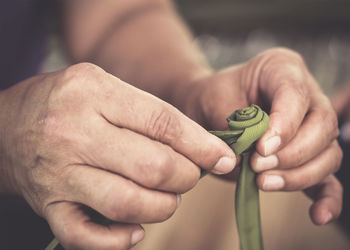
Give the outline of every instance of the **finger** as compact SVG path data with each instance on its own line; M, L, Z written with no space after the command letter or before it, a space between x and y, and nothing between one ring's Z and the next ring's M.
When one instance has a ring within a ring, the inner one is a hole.
M323 225L328 223L333 220L337 219L340 215L342 208L343 190L342 186L339 182L334 175L330 175L321 182L315 186L310 188L305 191L306 194L315 201L310 208L310 216L313 222L317 225Z
M272 103L270 114L270 122L268 130L257 143L256 147L260 154L266 156L270 155L288 143L294 136L303 120L308 108L308 101L306 97L306 91L304 87L300 86L300 84L290 84L286 83L277 88L271 97Z
M109 123L103 122L98 123L96 131L103 131L103 133L92 135L94 139L82 153L84 161L92 165L101 167L124 176L134 181L143 186L153 189L178 193L182 193L187 191L193 187L198 181L200 176L200 170L191 160L176 152L167 145L161 143L127 129L118 128ZM84 154L85 150L90 154Z
M267 157L262 156L258 153L254 154L251 159L252 168L257 172L265 171L277 167L282 169L296 167L301 165L313 158L322 151L338 136L339 132L337 124L337 117L329 105L328 107L321 107L313 109L306 117L303 123L294 137L287 145L276 154L272 154Z
M65 200L81 203L97 211L106 217L114 221L130 223L150 223L163 221L171 216L177 208L180 202L180 196L175 194L151 190L140 186L133 182L115 174L99 169L87 166L79 165L75 165L73 170L67 171L64 175L65 181L60 189L65 195Z
M47 207L47 219L53 232L62 245L66 249L119 249L117 250L128 249L144 238L144 231L140 225L126 224L114 224L107 226L99 225L92 222L87 214L85 214L81 206L77 204L68 202L61 202L52 204Z
M163 143L168 145L176 151L192 160L194 163L205 169L217 174L222 174L230 172L234 167L236 160L233 152L223 141L207 132L206 130L184 115L172 106L155 97L124 83L113 76L109 75L108 81L110 85L108 89L108 96L103 98L99 103L98 112L102 114L108 121L117 126L129 129Z
M270 112L270 122L268 130L257 143L257 150L261 155L268 156L284 146L292 139L300 125L309 107L310 101L309 85L314 84L313 81L306 68L301 57L287 50L275 50L260 56L260 58L266 59L264 67L261 71L259 90L262 96L267 100L267 104L271 107Z
M309 187L315 185L321 181L327 176L335 172L339 169L342 157L342 152L337 142L335 141L331 144L322 152L316 157L300 167L282 170L268 170L258 175L257 180L257 184L262 190L267 191L293 191L302 190Z

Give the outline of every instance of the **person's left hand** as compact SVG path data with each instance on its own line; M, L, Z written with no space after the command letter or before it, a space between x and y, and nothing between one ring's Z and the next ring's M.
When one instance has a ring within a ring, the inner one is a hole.
M329 101L307 69L301 56L295 52L285 49L273 49L265 52L248 62L222 71L196 81L191 84L191 91L187 90L187 95L182 107L185 113L208 129L217 130L227 130L227 123L225 119L235 110L253 104L259 105L270 113L270 122L268 131L256 143L257 152L252 156L251 161L252 168L258 173L257 184L263 191L290 191L303 190L315 200L310 209L311 218L315 224L326 224L340 215L342 204L342 186L333 174L339 169L342 157L342 152L336 140L338 134L337 117Z

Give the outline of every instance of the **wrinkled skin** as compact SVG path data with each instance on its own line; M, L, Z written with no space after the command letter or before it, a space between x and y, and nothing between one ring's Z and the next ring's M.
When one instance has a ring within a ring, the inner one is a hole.
M181 193L188 191L197 183L200 173L199 167L218 174L228 173L235 166L235 157L228 146L182 114L177 109L155 97L131 86L91 64L84 63L75 65L61 71L37 76L22 82L9 89L1 92L2 120L6 122L1 131L1 175L6 176L1 183L8 192L23 196L33 209L47 220L54 234L66 249L127 249L143 238L144 232L139 224L163 221L171 216L179 205ZM93 223L83 210L83 205L90 207L116 223L106 227Z
M188 115L209 129L218 130L227 130L227 124L225 119L233 110L253 104L257 104L269 111L270 117L269 129L256 144L257 152L252 156L251 161L252 168L258 173L257 182L259 188L265 191L290 191L303 190L315 200L310 210L311 218L315 224L324 224L338 217L341 211L342 203L342 186L333 174L339 169L342 157L342 152L336 140L338 135L337 116L331 105L329 100L324 94L315 80L309 72L301 56L295 52L284 48L278 48L266 51L246 63L228 68L192 83L192 89L183 108ZM237 175L237 170L231 174L234 179Z

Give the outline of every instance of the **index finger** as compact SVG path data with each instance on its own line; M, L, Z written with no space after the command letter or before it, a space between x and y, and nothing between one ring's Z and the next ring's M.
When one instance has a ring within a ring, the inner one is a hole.
M295 135L303 120L308 109L308 102L304 96L300 94L299 87L294 85L286 85L288 84L282 86L278 89L273 97L272 105L270 113L270 122L268 130L257 143L257 149L260 154L267 156L277 151L277 149L281 148L289 142Z
M260 88L260 92L268 100L268 104L271 108L270 113L270 122L268 131L260 139L257 143L257 151L262 155L267 156L272 154L285 145L293 138L301 124L310 106L310 85L317 85L308 72L301 58L289 53L280 52L274 59L266 62L265 70L262 71Z
M110 122L116 126L126 128L168 145L181 154L185 156L199 166L216 174L222 174L230 172L234 168L236 161L234 153L223 141L207 132L205 129L184 115L178 110L169 104L143 91L133 87L108 74L107 89L109 95L99 102L98 111Z

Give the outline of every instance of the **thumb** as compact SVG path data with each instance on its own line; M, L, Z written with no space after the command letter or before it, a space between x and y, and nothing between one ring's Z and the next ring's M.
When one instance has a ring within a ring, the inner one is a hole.
M135 88L110 75L110 81L114 81L116 86L109 91L109 95L114 97L106 99L103 103L100 103L100 113L110 122L116 126L128 129L168 145L174 150L188 158L202 168L217 174L224 174L230 172L234 167L236 162L236 158L233 152L223 141L207 132L206 130L183 114L173 106L145 92Z

